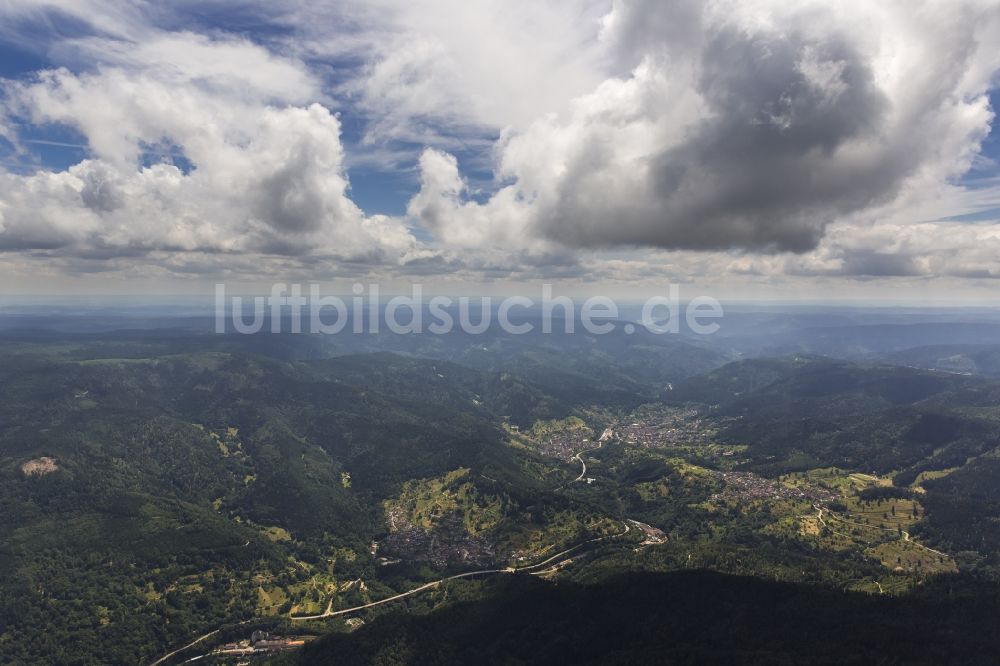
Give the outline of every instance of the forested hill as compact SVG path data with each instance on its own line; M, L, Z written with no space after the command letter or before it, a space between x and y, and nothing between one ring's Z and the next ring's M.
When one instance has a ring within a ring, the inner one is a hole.
M1000 445L1000 411L994 407L1000 388L996 381L935 371L882 364L862 364L820 357L797 356L772 359L753 359L736 362L679 384L663 396L675 404L696 404L720 426L722 440L748 446L748 466L767 475L830 466L871 471L882 474L910 471L908 484L920 471L949 469Z
M383 500L397 493L406 481L438 476L457 469L471 469L479 484L486 475L500 497L539 497L543 489L520 468L503 442L500 413L522 404L543 415L546 409L571 409L564 402L513 378L439 362L408 359L386 354L303 363L282 361L238 353L215 352L131 358L66 359L61 353L6 356L0 364L0 530L0 653L20 663L35 663L44 656L52 663L133 663L212 625L252 617L266 601L258 598L256 581L287 575L288 567L327 567L320 553L343 552L337 575L351 576L354 553L368 553L373 535L384 530Z
M460 603L423 616L396 614L385 616L351 634L333 634L308 647L298 658L286 661L301 666L412 666L436 664L757 664L872 664L874 655L883 664L992 664L1000 647L1000 637L994 629L1000 618L996 587L951 588L917 596L881 597L697 571L663 574L628 574L591 585L564 583L553 585L520 578L493 586L484 600Z
M923 369L804 356L742 360L721 366L711 354L676 360L692 346L577 339L561 353L545 341L497 339L467 346L403 354L367 347L364 353L333 356L306 337L296 352L285 338L212 337L221 348L192 353L187 335L156 334L10 341L0 348L0 501L0 662L65 664L142 663L220 627L233 634L245 621L316 633L345 632L363 619L370 627L321 641L303 655L307 663L446 663L499 660L503 663L657 663L661 657L683 662L790 663L864 661L865 650L887 655L888 663L934 662L936 647L961 636L969 664L994 640L982 623L996 618L992 582L953 591L966 574L1000 579L1000 531L996 523L1000 466L1000 382ZM432 582L483 568L501 576L562 553L537 575L551 580L458 581L437 587ZM684 572L664 577L612 577L626 571L676 571L690 566L760 577L758 581ZM380 618L400 606L380 601L430 585L401 604L417 615ZM864 640L843 646L836 635L849 630ZM908 597L878 600L843 590ZM778 585L768 580L809 582L826 587ZM350 617L323 613L353 608Z

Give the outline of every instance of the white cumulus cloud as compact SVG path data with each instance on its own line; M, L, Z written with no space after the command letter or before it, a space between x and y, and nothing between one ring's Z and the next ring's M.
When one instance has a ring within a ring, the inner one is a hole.
M65 69L45 70L29 81L7 82L4 87L7 116L25 117L33 124L63 124L82 133L93 156L63 171L41 170L31 174L0 173L0 199L4 213L0 249L28 251L57 249L64 253L91 256L137 255L165 249L181 252L310 254L355 261L399 263L415 248L415 240L400 220L365 215L349 198L340 122L326 106L305 101L318 95L318 84L298 62L287 61L245 41L214 41L188 33L177 33L142 45L133 53L121 44L89 42L85 49L102 54L94 70L77 73Z
M916 183L942 188L968 168L993 118L986 94L1000 63L1000 7L988 2L787 3L783 2L635 2L617 2L604 21L601 36L610 64L621 71L572 101L567 112L542 116L525 128L506 132L496 147L496 176L503 186L486 202L463 197L445 155L424 156L422 189L411 205L411 213L448 242L471 246L481 242L528 244L545 241L573 248L642 247L805 252L818 246L829 224L891 204Z

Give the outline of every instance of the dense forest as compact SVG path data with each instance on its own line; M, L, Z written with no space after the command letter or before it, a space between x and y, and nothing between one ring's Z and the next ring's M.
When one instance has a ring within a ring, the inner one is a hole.
M989 377L800 354L725 362L735 348L707 350L679 341L593 337L317 340L307 336L206 336L196 332L154 330L113 334L3 333L0 374L0 494L7 509L0 519L0 654L7 663L144 664L218 628L216 638L177 656L227 662L211 652L221 639L238 640L255 627L328 636L301 654L306 663L449 663L474 659L491 663L785 662L862 661L866 650L886 655L885 663L934 663L939 645L961 644L968 664L990 647L1000 546L997 509L1000 386ZM366 604L477 568L496 573L452 581L388 605ZM300 622L294 618L365 605L348 616ZM837 643L837 635L860 635L858 642ZM548 566L532 566L566 550Z
M384 666L446 664L865 664L874 662L890 664L994 663L1000 639L989 627L1000 619L997 587L950 583L944 594L894 598L844 593L820 587L765 582L760 580L695 571L664 574L625 574L591 586L568 583L548 585L532 580L516 579L497 586L484 600L459 603L427 615L392 614L348 635L332 635L309 646L300 657L287 662L307 666L380 664Z

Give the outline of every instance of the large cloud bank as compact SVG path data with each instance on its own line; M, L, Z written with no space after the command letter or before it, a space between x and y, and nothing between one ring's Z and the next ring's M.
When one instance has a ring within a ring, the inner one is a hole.
M568 114L543 116L523 130L507 133L496 148L496 171L504 186L485 203L466 199L455 159L432 150L421 158L422 188L409 210L445 241L457 245L554 243L577 248L644 246L674 249L742 249L801 252L815 248L829 223L895 200L909 183L924 179L941 182L965 172L993 117L986 95L1000 60L997 6L985 3L838 3L832 6L771 2L632 2L619 2L605 19L600 38L620 73L572 102Z
M80 162L64 167L0 169L0 254L50 263L75 262L92 271L155 263L169 271L285 270L296 261L314 271L366 265L402 274L561 275L623 280L650 276L721 275L806 277L951 275L968 278L999 277L1000 234L992 217L975 226L945 218L1000 206L996 177L975 191L960 180L974 165L983 166L980 145L994 120L988 97L1000 67L1000 6L988 0L787 3L776 0L636 0L539 3L376 0L373 4L240 3L240 15L274 30L256 40L187 22L183 3L146 14L139 5L9 2L0 12L11 26L55 10L91 27L81 36L53 40L46 53L56 66L0 83L0 133L20 159L32 152L26 128L66 127L87 151ZM352 199L341 112L361 128L354 158L413 175L415 192L401 216L368 215ZM469 180L470 159L494 178L489 185ZM0 37L16 40L15 29L0 29Z

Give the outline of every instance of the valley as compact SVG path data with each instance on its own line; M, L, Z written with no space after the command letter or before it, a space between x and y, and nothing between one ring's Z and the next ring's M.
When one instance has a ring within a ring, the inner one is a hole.
M624 573L666 574L704 571L865 595L910 598L950 581L980 580L973 589L991 589L997 529L981 521L993 500L979 492L997 468L1000 424L990 406L996 387L983 378L801 356L738 361L685 375L668 366L649 383L622 376L593 391L546 382L530 365L546 355L527 344L519 352L526 375L395 353L355 353L300 361L284 359L289 342L279 336L267 353L184 351L193 342L180 335L169 346L132 341L121 347L35 343L1 367L4 491L8 514L2 557L9 563L0 647L17 649L15 660L66 649L59 632L86 625L94 640L82 643L78 658L168 665L191 660L286 659L318 649L321 636L362 634L400 614L435 615L458 603L486 603L506 579L602 587ZM241 643L252 630L304 638L271 655ZM27 642L12 642L34 625L48 628ZM574 360L573 375L597 372Z
M1000 0L571 0L567 1L353 0L0 0L0 666L994 666L1000 662L1000 75Z

